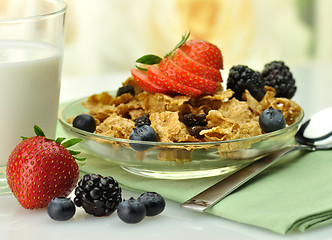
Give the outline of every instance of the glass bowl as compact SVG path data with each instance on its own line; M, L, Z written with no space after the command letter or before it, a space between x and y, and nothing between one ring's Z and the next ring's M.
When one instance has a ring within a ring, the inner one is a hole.
M208 177L226 174L229 174L240 169L273 151L279 149L292 139L296 133L300 123L303 118L303 110L292 125L277 131L253 137L235 140L214 142L170 143L138 141L117 138L107 137L84 131L73 127L66 120L81 113L88 113L88 110L80 104L88 99L87 97L72 102L68 104L59 111L59 120L66 134L70 137L82 138L84 141L79 143L81 147L90 153L111 162L119 165L124 169L132 173L152 178L169 179L186 179ZM139 144L149 149L143 151L136 151L130 146L133 144Z

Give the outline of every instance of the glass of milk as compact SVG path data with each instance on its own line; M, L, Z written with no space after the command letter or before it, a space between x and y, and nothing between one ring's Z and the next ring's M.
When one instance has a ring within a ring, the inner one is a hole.
M58 0L0 0L0 109L1 113L0 118L0 194L9 190L6 183L6 174L5 170L7 160L11 152L18 143L22 140L21 136L29 137L34 136L33 126L36 125L40 126L48 137L54 138L56 129L59 99L62 57L63 55L64 35L65 15L67 7L65 2Z

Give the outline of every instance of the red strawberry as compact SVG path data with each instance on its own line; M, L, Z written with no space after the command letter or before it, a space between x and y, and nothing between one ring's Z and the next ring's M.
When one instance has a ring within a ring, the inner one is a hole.
M150 80L146 72L136 69L131 69L131 73L134 79L140 87L144 90L148 92L158 93L164 93L166 94L171 92L169 90L164 88L161 86L156 84Z
M202 64L194 60L184 53L181 49L177 49L171 57L171 58L177 65L186 70L192 73L207 79L218 82L222 82L222 77L220 71L216 69Z
M168 77L184 85L185 85L199 89L208 94L216 92L217 88L217 82L209 80L208 80L197 75L191 73L182 68L177 65L171 60L168 58L166 58L160 62L159 67L162 72Z
M182 84L178 82L173 80L165 75L157 66L153 65L151 65L148 69L148 78L156 84L163 87L163 88L168 89L173 92L178 93L184 95L198 96L202 94L202 91L198 89L188 86Z
M218 70L223 68L223 59L222 54L218 47L208 42L201 40L190 40L181 45L180 49L192 59L204 65L214 68Z
M78 165L75 160L84 160L72 157L80 152L66 150L66 148L78 143L82 139L72 139L60 144L65 138L59 138L55 141L47 138L39 127L35 126L36 137L26 138L15 147L8 159L6 172L8 185L19 202L25 208L30 209L45 208L53 197L68 196L75 187L79 176L79 172Z

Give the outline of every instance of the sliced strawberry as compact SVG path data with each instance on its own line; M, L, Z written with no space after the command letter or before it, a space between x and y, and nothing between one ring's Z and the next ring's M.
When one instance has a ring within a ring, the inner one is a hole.
M202 40L191 40L181 45L180 49L192 59L204 65L214 68L218 70L223 68L223 59L222 54L219 48L213 44L210 43Z
M218 82L222 82L222 77L220 71L214 68L209 67L200 63L196 61L191 58L180 49L177 49L174 53L171 58L177 65L186 70L192 73L207 79Z
M167 89L164 88L160 85L156 84L150 80L146 72L136 69L131 69L131 73L134 79L140 87L144 90L148 92L157 93L164 93L166 94L172 92Z
M168 77L184 85L192 87L197 89L201 89L204 92L209 94L211 93L215 93L217 89L217 82L205 79L186 70L177 65L171 60L168 58L166 58L160 62L159 67L162 72Z
M202 91L198 89L188 86L182 84L166 76L157 66L153 65L151 65L148 69L148 75L149 79L157 85L174 92L184 95L198 96L202 94Z

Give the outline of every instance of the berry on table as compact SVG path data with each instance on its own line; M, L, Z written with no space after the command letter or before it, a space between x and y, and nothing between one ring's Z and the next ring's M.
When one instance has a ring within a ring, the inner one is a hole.
M75 138L65 141L65 138L58 138L54 140L47 138L42 130L36 125L34 129L37 136L26 138L15 147L11 153L7 162L6 175L8 184L15 197L24 208L31 209L42 208L46 207L53 197L68 196L75 187L79 176L79 169L76 160L84 160L84 158L77 158L76 156L79 152L66 149L83 140Z
M242 97L242 96L246 88L254 98L258 101L262 100L265 94L264 87L264 81L262 80L259 72L253 70L247 66L243 65L237 65L235 66L234 66L230 69L229 74L227 81L227 88L232 90L233 92L234 90L234 97L241 101Z
M75 190L75 195L74 202L77 207L83 207L86 213L95 216L106 216L111 215L115 211L122 200L122 193L121 189L118 184L118 182L111 177L104 177L100 175L94 174L85 174L79 182Z
M65 221L71 219L74 215L76 211L76 208L73 202L70 198L62 197L54 197L49 203L47 206L47 212L50 217L54 220L59 221Z
M117 210L117 214L120 219L125 222L130 224L137 223L143 220L146 215L146 209L143 203L142 202L131 197L131 198L120 203Z
M285 127L286 126L286 122L284 117L281 111L277 109L270 107L262 112L259 118L259 124L262 129L265 133L267 133L281 129Z
M134 96L135 94L134 87L131 85L125 85L121 87L117 90L116 97L123 95L121 94L129 93Z
M297 88L295 84L295 79L294 79L292 74L289 69L289 67L285 65L286 64L282 61L272 61L272 62L265 65L264 69L261 74L261 78L265 83L265 85L271 86L276 89L276 97L284 97L290 99L294 96L295 93Z
M138 201L141 201L144 205L146 209L146 216L155 216L161 213L165 208L165 201L163 197L159 194L155 192L145 192L138 197Z
M157 141L157 134L154 129L150 126L146 125L140 125L133 128L129 138L130 140L149 141ZM134 150L139 151L144 151L151 147L152 146L148 144L130 143L130 145Z
M94 118L91 115L87 114L80 114L76 116L73 121L73 127L89 132L93 133L96 129L96 122Z

